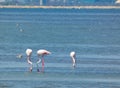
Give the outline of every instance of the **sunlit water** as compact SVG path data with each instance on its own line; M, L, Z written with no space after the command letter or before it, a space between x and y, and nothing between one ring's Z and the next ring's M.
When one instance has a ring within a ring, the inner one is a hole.
M120 9L89 9L0 9L0 88L119 88L120 86L120 27ZM36 68L37 55L36 53L38 49L46 49L52 52L52 54L45 57L45 73L37 73ZM25 52L27 48L33 49L32 59L33 63L33 72L28 72L29 65L27 64ZM76 58L77 64L75 69L72 68L71 58L70 58L69 54L72 50L76 52ZM24 55L21 59L17 58L17 57L20 54Z

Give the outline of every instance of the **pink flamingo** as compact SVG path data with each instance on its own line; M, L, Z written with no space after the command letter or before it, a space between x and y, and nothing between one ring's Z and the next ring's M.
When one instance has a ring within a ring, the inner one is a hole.
M75 69L76 64L76 60L75 56L76 58L76 54L73 50L70 54L71 59L72 59L73 66Z
M44 55L47 55L52 53L46 50L42 49L37 51L38 59L37 64L36 62L37 66L37 70L39 73L39 64L41 61L40 55L42 58L42 72L44 72Z
M30 69L29 67L30 71L31 72L32 72L33 66L32 61L31 63L31 59L32 49L28 49L26 50L27 60L28 64L30 64Z

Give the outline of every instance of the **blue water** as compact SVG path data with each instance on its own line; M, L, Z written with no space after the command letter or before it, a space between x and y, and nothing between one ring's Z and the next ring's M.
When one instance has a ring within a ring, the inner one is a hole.
M2 8L4 9L0 9L0 88L119 88L120 86L120 39L120 9L61 9L8 9ZM38 49L45 49L51 51L52 53L51 55L45 56L45 73L37 73L36 68L37 55L36 53ZM31 48L33 51L32 57L33 65L33 72L28 72L29 65L27 64L25 52L26 48ZM71 60L69 54L71 51L75 51L76 55L77 65L75 69L72 68ZM21 59L16 57L20 54L24 55Z

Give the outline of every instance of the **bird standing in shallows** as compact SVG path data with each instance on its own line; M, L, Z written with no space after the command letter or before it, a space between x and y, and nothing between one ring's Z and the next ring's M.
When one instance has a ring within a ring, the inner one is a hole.
M73 50L70 54L71 59L72 59L73 66L75 69L76 63L76 54Z
M39 64L42 60L42 72L44 72L44 55L47 55L52 53L46 50L42 49L37 51L38 59L37 64L36 62L37 66L37 71L39 72L40 71L39 68ZM42 58L40 58L41 55Z
M33 66L31 59L32 49L28 49L26 50L27 60L28 64L30 64L30 69L29 67L30 71L31 72L32 72Z

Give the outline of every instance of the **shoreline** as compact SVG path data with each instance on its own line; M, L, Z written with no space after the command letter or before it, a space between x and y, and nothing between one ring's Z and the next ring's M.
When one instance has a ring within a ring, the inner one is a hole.
M10 5L6 6L0 6L0 8L37 8L50 9L120 9L120 6L17 6Z

